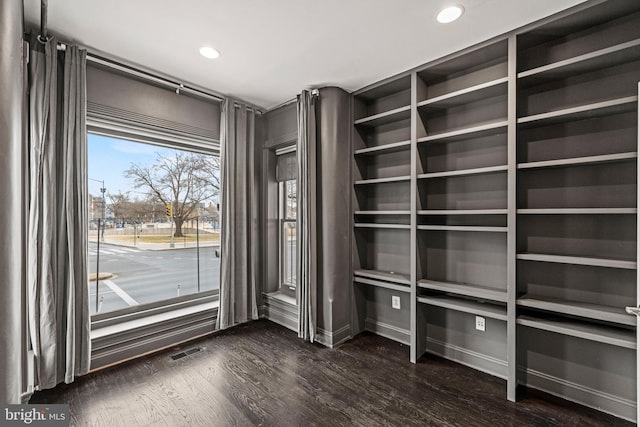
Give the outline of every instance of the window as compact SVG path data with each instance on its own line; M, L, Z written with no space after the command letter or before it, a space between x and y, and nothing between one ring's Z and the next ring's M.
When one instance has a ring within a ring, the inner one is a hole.
M297 192L296 183L298 182L294 179L284 181L279 183L280 241L280 285L281 291L291 293L295 292L296 282L297 259L296 244Z
M220 242L219 199L220 158L213 153L191 151L88 133L89 281L92 314L109 312L138 305L166 300L181 296L219 289L219 246Z

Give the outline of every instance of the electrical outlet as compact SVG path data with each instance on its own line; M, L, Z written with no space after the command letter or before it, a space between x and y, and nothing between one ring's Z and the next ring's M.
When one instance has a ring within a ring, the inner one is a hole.
M485 318L480 316L476 316L476 330L483 331L484 333L485 329Z
M395 309L401 309L400 297L398 296L392 296L392 308Z

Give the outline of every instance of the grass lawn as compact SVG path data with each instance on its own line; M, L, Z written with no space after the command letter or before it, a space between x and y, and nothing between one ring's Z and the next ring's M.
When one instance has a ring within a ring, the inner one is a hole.
M144 235L144 234L139 237L137 241L141 243L170 243L171 239L170 235ZM113 241L124 242L128 243L133 241L134 237L132 233L128 235L105 235L106 239ZM219 242L220 238L220 234L202 233L199 237L199 242ZM175 237L173 242L187 242L189 243L198 241L196 234L185 234L185 237Z

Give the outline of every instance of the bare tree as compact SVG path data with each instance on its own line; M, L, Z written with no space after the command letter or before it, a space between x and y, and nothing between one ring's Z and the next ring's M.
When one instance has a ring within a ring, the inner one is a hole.
M164 217L165 214L164 205L155 198L147 196L144 200L136 199L131 202L128 214L132 218L137 222L156 221L157 218Z
M183 237L182 228L184 222L197 214L197 209L202 202L213 199L219 194L219 158L208 155L176 151L173 155L166 156L156 153L156 161L150 166L134 164L125 172L125 177L132 179L135 187L145 189L148 193L149 197L165 205L171 205L173 209L173 218L175 222L175 230L174 237Z
M109 199L109 203L107 203L107 207L111 212L115 220L121 219L124 220L128 215L128 213L130 202L129 192L123 193L119 190L117 194L107 193L107 198Z

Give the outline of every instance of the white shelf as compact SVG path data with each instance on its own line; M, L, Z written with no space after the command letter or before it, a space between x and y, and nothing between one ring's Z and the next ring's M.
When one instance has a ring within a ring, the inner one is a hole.
M544 215L565 215L578 214L601 215L606 215L637 214L637 208L548 208L544 209L517 209L517 214Z
M406 229L408 230L412 227L408 224L396 224L390 223L392 224L386 223L355 223L353 227L360 228L367 228L390 229Z
M636 348L635 332L621 329L576 321L559 321L544 319L540 319L527 316L519 316L516 320L517 324L533 328L575 337L635 350Z
M447 108L458 105L470 103L486 99L503 94L506 95L506 87L508 80L507 76L487 82L452 92L422 101L417 104L418 107L443 108Z
M393 282L405 285L410 285L411 281L409 275L401 273L383 271L360 269L356 269L358 270L354 270L354 276L374 279L376 280Z
M627 152L623 153L620 153L605 155L571 158L553 160L521 163L517 165L517 169L545 168L550 167L557 167L577 165L583 165L616 162L637 159L637 152Z
M482 174L495 173L499 172L503 172L508 170L508 165L501 165L497 166L478 168L469 169L450 171L440 172L421 174L416 177L419 179L439 178L443 177L464 176Z
M537 122L552 122L566 120L574 120L591 118L614 113L626 111L631 111L635 108L638 98L637 96L626 97L573 107L518 118L517 124L529 124Z
M473 137L477 138L498 133L505 132L509 121L504 121L494 122L461 129L441 133L422 137L417 140L418 143L439 142L451 142L468 139Z
M373 127L408 119L410 118L411 105L400 107L392 110L381 113L355 120L354 124L357 125Z
M601 68L608 67L633 59L640 58L640 39L633 40L573 57L518 73L518 78L521 79L529 77L543 75L557 78L565 76L579 74L580 72L589 71Z
M354 151L354 155L379 155L397 152L405 151L409 151L411 147L411 141L401 141L398 142L376 146L359 149Z
M569 315L630 326L636 326L636 321L635 317L626 313L624 308L618 308L595 304L563 300L555 298L550 298L527 294L517 299L517 304L520 306L549 311L566 315Z
M416 227L420 230L439 231L473 232L489 232L506 233L509 229L506 227L478 226L461 226L439 225L420 225Z
M517 260L522 260L557 263L566 264L591 266L624 269L636 269L636 262L631 261L617 260L598 258L582 257L566 256L542 254L523 253L515 255Z
M476 302L452 297L442 296L417 296L417 301L424 304L431 305L453 310L487 317L503 321L507 321L506 307L500 306L493 304Z
M387 183L409 181L411 176L398 176L396 177L380 178L360 180L356 181L354 185L363 185L378 184Z
M419 288L432 290L487 300L502 302L507 302L507 294L506 290L502 290L475 285L450 282L443 282L425 279L422 279L417 282Z
M419 210L417 213L420 215L505 215L508 213L507 209L488 209L470 210L466 210L461 209L457 210Z
M376 280L358 276L354 276L354 282L355 282L376 287L388 289L401 292L409 293L411 290L408 285L403 285L385 282L383 282Z

